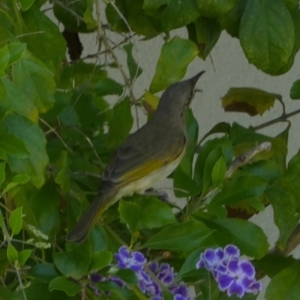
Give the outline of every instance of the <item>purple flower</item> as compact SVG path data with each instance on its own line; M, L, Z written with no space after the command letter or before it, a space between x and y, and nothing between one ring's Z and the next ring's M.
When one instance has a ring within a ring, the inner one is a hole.
M201 255L199 260L196 265L197 269L204 267L212 273L218 283L219 289L222 291L227 291L228 296L235 294L241 299L245 293L256 293L262 289L261 283L255 279L255 270L252 264L248 261L240 259L240 251L235 245L227 245L224 249L220 248L215 249L208 249L203 253Z
M138 251L134 252L131 253L126 246L122 246L119 250L119 252L115 254L115 257L117 261L117 266L122 269L130 269L135 272L141 271L143 269L143 265L145 264L147 260L146 259L142 253Z

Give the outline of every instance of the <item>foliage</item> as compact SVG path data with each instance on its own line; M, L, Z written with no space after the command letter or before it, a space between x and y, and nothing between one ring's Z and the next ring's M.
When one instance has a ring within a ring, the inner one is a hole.
M288 72L300 47L300 12L297 0L192 0L186 1L164 0L103 0L100 8L100 0L52 0L1 0L0 5L0 179L1 186L0 242L0 274L1 278L0 299L98 299L90 285L91 274L97 272L103 276L118 275L129 288L121 288L113 282L106 281L97 284L97 288L108 292L101 299L147 299L136 285L135 273L112 269L113 255L124 244L137 251L142 251L149 261L167 262L175 270L182 281L194 287L197 299L228 300L227 294L221 293L209 272L196 269L196 263L204 250L234 244L247 256L255 259L254 264L261 277L268 276L272 279L266 293L266 299L298 299L300 274L299 261L287 256L298 243L297 234L300 213L300 153L296 154L286 166L287 147L290 124L276 137L259 134L257 129L282 121L299 112L285 113L275 121L256 128L246 128L241 124L218 123L198 140L198 123L190 110L186 117L189 145L182 162L172 175L175 193L183 208L159 200L154 196L133 196L123 199L108 209L99 223L90 233L89 239L80 245L66 242L65 238L97 192L100 178L108 159L132 130L135 109L143 108L151 115L157 106L158 98L156 94L184 77L187 68L197 56L206 60L223 30L239 40L245 55L249 62L268 75L279 75ZM251 115L262 115L278 101L282 102L281 96L251 87L231 88L221 101L225 111L245 112ZM142 71L135 59L134 49L137 39L151 39L162 34L164 41L154 75L145 94L135 97L131 87ZM263 230L248 219L269 205L274 209L274 221L280 232L276 247L278 254L274 255ZM91 34L97 32L100 50L94 55L82 58L82 46L78 33ZM291 99L300 99L300 79L291 84ZM109 76L111 70L118 69L124 82L118 82ZM126 57L126 66L121 64L114 48L121 49ZM174 36L172 29L186 28L188 37ZM271 148L252 151L259 143L270 143ZM44 5L49 5L56 18L54 22L48 16L49 11ZM120 43L113 45L109 36L117 37ZM242 299L256 299L255 295L245 295ZM164 299L172 299L167 292ZM93 64L86 58L95 58ZM108 24L103 23L104 14Z

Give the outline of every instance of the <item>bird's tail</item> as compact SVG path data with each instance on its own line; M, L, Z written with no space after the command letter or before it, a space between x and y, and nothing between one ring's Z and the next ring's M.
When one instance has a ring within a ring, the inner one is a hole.
M102 193L97 196L90 205L86 211L70 233L68 234L67 239L68 241L72 241L77 243L81 243L86 239L90 229L93 227L99 218L103 213L113 202L117 191L113 191L103 194Z

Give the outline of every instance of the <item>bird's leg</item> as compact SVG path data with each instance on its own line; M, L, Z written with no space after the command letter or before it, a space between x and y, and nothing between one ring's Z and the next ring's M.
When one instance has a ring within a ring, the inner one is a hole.
M169 197L167 193L168 192L163 191L159 191L152 188L149 189L144 192L145 195L153 196L157 196L160 200L164 202L168 202L169 201Z

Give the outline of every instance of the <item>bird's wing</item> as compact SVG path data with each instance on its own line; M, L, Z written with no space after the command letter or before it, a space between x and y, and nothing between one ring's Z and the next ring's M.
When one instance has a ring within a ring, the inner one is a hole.
M184 132L181 134L176 131L176 133L168 132L168 137L161 137L161 127L156 130L157 134L155 135L151 134L154 128L151 126L150 128L146 125L132 135L123 143L109 162L104 173L104 180L112 182L115 184L126 184L141 178L171 162L177 158L182 152L184 150L186 139Z

